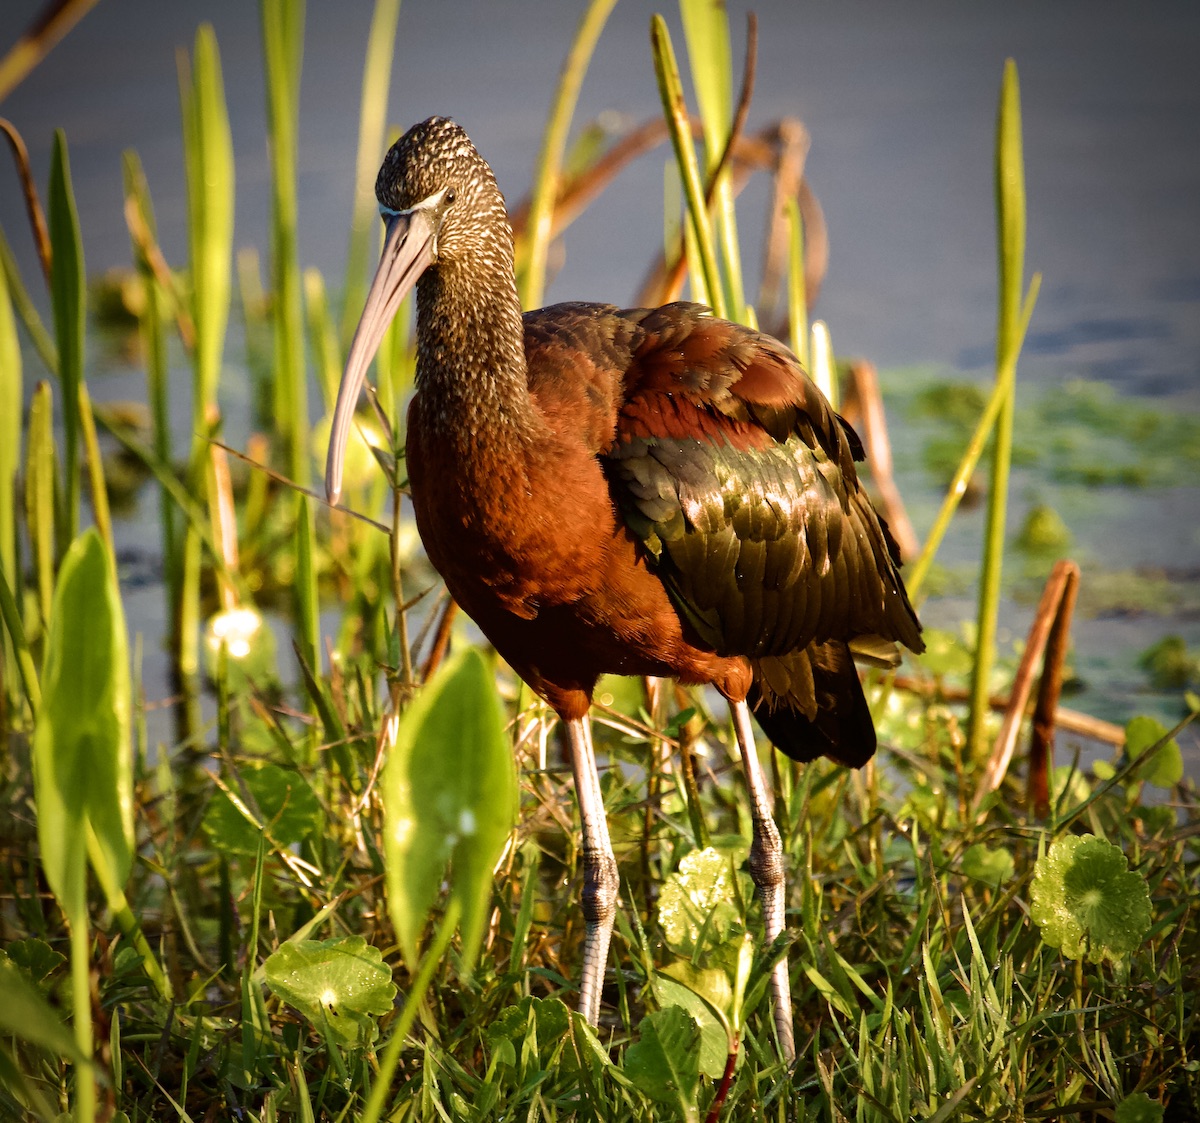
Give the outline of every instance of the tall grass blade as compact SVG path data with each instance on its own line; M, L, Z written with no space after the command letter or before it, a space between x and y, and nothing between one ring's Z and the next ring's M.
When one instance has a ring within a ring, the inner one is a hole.
M197 30L191 67L184 56L179 63L188 192L189 238L196 335L194 362L193 422L197 434L205 429L208 406L215 405L230 301L234 199L234 168L231 136L218 47L212 25L204 24Z
M138 241L133 239L134 257L145 295L145 303L139 318L139 332L146 364L147 390L152 419L154 456L160 464L170 466L173 457L169 410L167 341L164 314L169 299ZM179 604L182 563L178 513L167 488L159 485L159 516L167 615L173 627L178 620L177 608ZM131 151L124 154L123 169L126 206L135 208L142 226L153 240L157 239L156 223L147 183L138 157ZM174 647L178 647L178 637L173 635Z
M4 574L0 571L0 619L3 619L8 639L16 658L16 663L26 698L35 717L40 704L40 686L33 660L29 648L15 593L15 587L10 585Z
M50 616L53 589L56 546L56 509L58 505L55 444L53 433L53 397L49 382L40 382L35 389L30 408L26 447L25 496L26 525L32 550L39 607L43 629L47 626Z
M996 383L950 483L945 497L919 555L905 579L906 587L911 598L916 599L953 517L967 489L971 477L989 439L1008 389L1003 383ZM1040 290L1041 274L1035 274L1031 280L1022 309L1018 340L1018 348L1023 340Z
M680 0L680 9L688 51L691 73L703 130L706 173L711 177L720 159L732 127L733 103L732 65L728 21L725 5L721 0ZM745 322L746 310L733 194L727 169L721 174L713 193L714 232L721 249L726 315L739 322Z
M54 46L95 4L98 0L57 0L59 2L42 5L46 10L41 13L31 29L25 33L0 61L0 101L4 100Z
M13 253L2 228L0 228L0 269L3 273L15 314L27 333L48 374L58 375L58 358L54 343L43 322L36 306L30 297L20 275Z
M715 252L712 229L704 199L704 189L679 72L667 25L660 15L654 15L651 24L651 44L660 96L682 180L690 218L689 228L694 237L700 275L709 301L716 316L727 318L728 313Z
M286 446L289 476L301 487L309 485L308 421L301 277L298 259L296 173L300 77L302 68L305 7L303 0L260 0L267 86L268 142L272 172L271 266L273 294L271 309L274 341L273 388L274 423Z
M79 385L80 420L90 484L94 522L115 565L115 551L105 475L90 398L85 382Z
M526 251L519 275L520 296L525 309L538 308L543 302L547 258L551 239L554 210L570 126L582 82L596 44L616 0L590 0L578 27L575 38L563 66L545 132L536 170L529 215Z
M343 296L343 310L339 335L341 353L347 352L365 300L373 243L371 235L379 229L374 183L382 156L386 132L387 94L392 72L395 38L401 0L376 0L368 40L361 95L354 197Z
M320 666L320 647L318 597L318 575L313 546L314 538L313 511L307 496L299 495L298 500L296 532L296 575L295 579L299 640L305 661L318 673Z
M995 426L982 570L979 593L976 655L972 671L968 750L976 759L983 754L989 703L989 682L994 659L999 606L1014 414L1016 365L1019 352L1026 221L1019 84L1016 65L1011 59L1006 62L1002 84L996 136L996 196L998 223L999 279L999 302L996 383L1003 388Z
M0 572L12 590L18 587L17 516L17 483L21 452L23 399L23 381L21 357L12 303L4 273L0 269ZM12 665L8 659L4 658L5 667Z
M64 455L64 482L65 502L60 512L60 531L64 542L74 538L78 528L80 485L79 460L80 427L79 414L79 387L83 376L85 325L85 271L78 217L71 180L66 140L62 130L56 130L52 154L49 193L49 227L53 258L51 274L51 292L59 362L58 372L63 399Z
M789 197L785 203L789 234L788 291L789 320L792 349L806 370L810 370L808 308L804 253L804 230L798 203L794 197Z
M234 173L231 136L216 38L211 25L203 24L197 32L192 63L183 55L179 61L185 160L188 184L189 233L195 333L193 360L192 443L187 484L193 496L204 494L208 433L217 413L217 392L229 308L232 264ZM179 614L179 669L186 683L193 681L199 670L200 592L201 549L196 526L188 525L185 535Z

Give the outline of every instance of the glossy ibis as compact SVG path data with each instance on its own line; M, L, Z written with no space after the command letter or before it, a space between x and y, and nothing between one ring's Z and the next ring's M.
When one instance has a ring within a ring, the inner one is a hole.
M875 752L875 733L850 653L860 647L895 657L895 641L920 651L921 629L897 571L898 549L859 485L854 463L862 447L788 350L774 339L682 302L651 310L572 302L522 314L514 279L513 235L494 175L459 125L436 116L411 128L388 152L375 184L386 240L341 382L329 448L326 483L329 501L338 501L346 437L367 368L404 295L417 285L417 387L408 412L407 466L416 521L427 554L453 595L515 671L559 713L567 733L583 829L585 945L579 1009L595 1025L618 888L587 717L598 675L670 676L686 684L712 684L729 700L750 794L753 826L750 870L763 902L768 942L785 923L782 850L754 745L751 708L776 747L800 761L823 755L859 767ZM787 963L780 963L772 980L776 1025L784 1056L794 1056Z

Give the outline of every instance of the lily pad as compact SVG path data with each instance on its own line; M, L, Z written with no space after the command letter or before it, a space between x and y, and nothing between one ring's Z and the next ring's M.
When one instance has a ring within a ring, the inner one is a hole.
M325 941L302 941L284 944L264 962L264 975L272 991L297 1010L327 1037L345 1046L372 1042L377 1034L376 1017L391 1011L397 988L391 980L391 969L383 962L381 952L359 935Z
M1139 947L1150 928L1151 914L1147 881L1139 874L1129 870L1126 856L1118 847L1094 835L1060 837L1036 863L1032 892L1032 918L1041 927L1043 940L1072 960L1085 956L1092 962L1121 960Z

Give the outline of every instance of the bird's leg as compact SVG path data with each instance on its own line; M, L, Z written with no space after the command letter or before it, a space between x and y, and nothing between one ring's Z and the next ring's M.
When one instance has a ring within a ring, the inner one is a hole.
M579 1010L594 1027L598 1021L601 991L616 907L619 882L615 858L610 841L588 717L567 721L566 726L582 826L584 883L582 904L585 923L584 959L580 987Z
M785 886L781 837L771 814L770 802L757 755L749 707L744 700L730 703L751 802L753 837L749 861L751 875L762 900L767 944L772 944L784 928L785 908ZM786 957L773 968L771 982L775 1025L782 1054L788 1064L795 1060L795 1049L788 963Z

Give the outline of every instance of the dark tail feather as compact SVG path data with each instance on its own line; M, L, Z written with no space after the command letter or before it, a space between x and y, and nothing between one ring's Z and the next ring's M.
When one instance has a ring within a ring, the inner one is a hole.
M775 747L794 760L806 762L825 756L847 766L862 767L876 751L875 729L856 669L845 644L832 642L807 648L817 703L815 718L811 720L781 700L773 706L768 704L756 678L747 697L747 701L761 727Z

